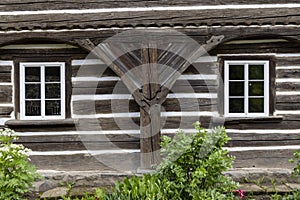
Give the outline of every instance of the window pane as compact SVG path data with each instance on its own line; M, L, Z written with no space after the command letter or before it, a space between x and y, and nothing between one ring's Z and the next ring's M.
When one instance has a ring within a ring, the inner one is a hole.
M25 82L40 82L40 67L25 67Z
M59 100L46 100L45 105L45 114L49 116L50 115L60 115L61 113L61 105Z
M230 98L229 101L229 112L232 113L244 113L244 99L242 98Z
M48 82L60 82L60 67L45 67L45 81Z
M264 96L264 82L260 81L262 82L249 82L249 96Z
M40 99L41 97L41 95L40 84L26 84L25 87L25 98L28 99Z
M250 98L249 101L249 112L252 113L263 113L264 111L264 99L262 98Z
M256 79L263 80L264 78L264 65L249 65L249 78L250 80L253 79L251 80Z
M41 114L41 102L39 101L26 101L25 104L25 115L28 116L40 116Z
M229 95L232 96L244 96L244 82L230 82L229 85Z
M50 98L59 98L61 97L60 84L45 84L45 98L49 99Z
M230 65L229 68L229 80L244 80L244 65Z

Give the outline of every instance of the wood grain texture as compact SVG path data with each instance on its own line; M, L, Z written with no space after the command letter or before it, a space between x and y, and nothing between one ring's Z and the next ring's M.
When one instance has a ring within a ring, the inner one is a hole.
M3 103L11 103L12 101L12 86L0 86L0 102Z
M276 77L279 78L299 78L300 73L300 69L277 69L276 72Z
M300 83L294 82L279 82L277 83L276 84L276 90L279 91L300 91Z
M139 112L139 107L133 99L129 100L125 99L118 99L116 100L100 100L94 101L92 100L74 101L72 106L73 108L73 113L81 115L95 114L118 113L122 113ZM217 111L217 106L216 99L204 99L174 98L168 98L162 105L162 109L166 111L166 112L171 111Z
M298 24L300 20L299 13L300 8L270 8L248 9L242 9L244 10L238 9L210 10L200 10L176 11L154 11L144 12L140 11L134 12L121 12L101 13L79 14L43 14L15 16L7 15L5 17L5 21L0 21L0 26L2 30L7 30L11 29L15 30L30 29L38 29L83 28L91 27L96 28L118 26L116 27L147 26L180 25L196 24L197 25L238 25L242 24L246 25L253 24L287 24L292 23Z
M249 2L245 0L240 1L236 0L221 0L215 1L204 0L200 2L197 0L190 0L184 1L180 0L166 1L154 0L148 1L136 0L132 1L126 0L118 0L114 1L110 0L97 1L93 0L87 0L83 1L79 0L59 0L61 1L53 0L44 1L38 0L23 0L25 1L17 0L3 0L0 4L0 11L16 11L39 10L43 10L46 8L50 10L57 9L59 10L64 9L83 9L106 8L131 7L135 7L168 6L180 6L203 5L213 5L236 4L249 4ZM267 4L287 3L283 0L273 0L268 2L261 0L255 0L250 2L253 4ZM298 3L298 0L292 0L288 3Z

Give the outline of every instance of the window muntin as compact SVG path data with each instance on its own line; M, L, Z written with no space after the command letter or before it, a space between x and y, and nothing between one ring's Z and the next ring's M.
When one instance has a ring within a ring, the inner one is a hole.
M225 116L232 117L246 117L265 116L269 116L269 61L224 61L224 86L225 90L224 97L224 112Z
M65 64L61 62L45 62L41 63L20 63L20 119L36 120L49 119L65 119L65 84L64 80L65 74Z

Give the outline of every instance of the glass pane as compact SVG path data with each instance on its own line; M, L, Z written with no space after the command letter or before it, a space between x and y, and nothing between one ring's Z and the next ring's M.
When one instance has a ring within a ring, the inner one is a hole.
M40 82L40 67L25 67L25 82Z
M229 95L232 96L244 96L244 82L230 82L229 85Z
M250 98L249 101L249 112L252 113L263 113L264 111L264 99L262 98Z
M45 97L46 99L53 98L59 98L61 97L60 84L45 84Z
M61 115L61 105L59 100L46 100L45 103L45 114L49 116L50 115Z
M40 84L25 84L25 98L28 99L40 99L41 97L41 95Z
M48 82L60 82L60 67L45 67L45 81Z
M230 65L229 68L229 80L244 80L244 65Z
M262 82L249 82L249 96L264 96L264 82L260 81Z
M250 81L252 78L252 80L254 79L263 80L264 78L264 65L249 65L249 77Z
M28 116L40 116L41 114L41 102L39 101L26 101L25 104L25 115Z
M229 112L232 113L244 113L244 99L242 98L230 98L229 101Z

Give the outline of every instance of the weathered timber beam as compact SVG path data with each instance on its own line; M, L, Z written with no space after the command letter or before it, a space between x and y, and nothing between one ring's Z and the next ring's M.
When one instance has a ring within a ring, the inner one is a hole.
M0 26L1 30L13 30L54 29L93 28L127 27L146 26L160 26L167 25L171 26L182 25L184 26L192 24L197 25L241 25L239 24L248 25L261 25L268 24L272 25L279 24L287 24L291 23L296 24L300 24L300 7L284 7L266 8L262 7L252 8L246 8L242 9L238 7L228 9L202 9L199 6L199 9L165 10L130 11L119 12L121 11L104 12L100 9L99 11L93 12L79 10L74 12L61 11L61 13L48 11L44 13L13 14L9 12L1 14Z
M137 7L166 6L179 6L202 5L220 5L233 4L231 5L243 4L241 5L249 4L249 1L245 0L220 0L216 1L206 0L198 1L200 0L187 0L183 1L181 0L163 1L159 0L143 1L114 0L97 1L93 0L84 0L86 1L78 0L59 0L61 1L53 0L42 1L38 0L2 0L0 4L0 11L26 11L45 10L46 7L49 10L74 9L84 9L107 8ZM274 4L287 3L287 0L274 0L270 1L260 0L251 0L251 4ZM288 3L299 3L299 0L289 0Z

